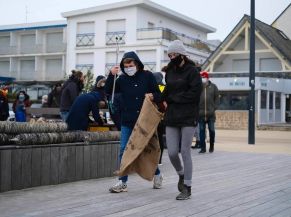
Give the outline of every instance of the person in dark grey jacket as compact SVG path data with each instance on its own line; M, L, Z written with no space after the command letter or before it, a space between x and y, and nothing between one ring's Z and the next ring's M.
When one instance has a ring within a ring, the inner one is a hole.
M82 72L80 71L78 71L72 70L72 74L69 78L64 84L62 88L61 98L60 105L60 114L64 122L65 121L66 121L70 109L75 100L81 92L84 86L84 77Z
M186 57L186 50L182 42L178 40L174 40L169 46L168 51L168 55L170 59L166 72L166 86L162 94L165 101L166 112L165 113L164 119L166 127L166 141L169 155L171 162L179 176L178 189L181 193L175 198L178 200L185 200L191 198L192 169L191 146L195 128L197 126L199 113L199 102L202 86L201 79L197 68L194 62L190 60ZM183 163L182 165L179 155L179 144L181 144L181 152Z
M219 92L217 86L209 80L209 75L207 71L202 71L200 74L202 78L203 86L203 90L201 94L200 101L199 119L200 141L200 145L201 149L199 153L205 153L206 151L205 133L206 129L206 124L208 125L210 140L210 146L209 151L211 154L214 150L215 134L215 122L216 118L215 111L217 110L219 103Z

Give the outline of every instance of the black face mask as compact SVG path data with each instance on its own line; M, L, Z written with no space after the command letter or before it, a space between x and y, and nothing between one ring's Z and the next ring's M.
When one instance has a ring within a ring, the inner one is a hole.
M176 66L180 66L181 62L182 64L183 59L181 55L176 56L175 58L171 59L171 62Z

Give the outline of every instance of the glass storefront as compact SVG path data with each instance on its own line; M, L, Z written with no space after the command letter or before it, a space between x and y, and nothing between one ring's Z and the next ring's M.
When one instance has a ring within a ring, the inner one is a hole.
M218 109L221 110L247 110L248 108L248 98L249 93L245 91L230 91L232 92L224 91L220 91L219 93L220 101Z

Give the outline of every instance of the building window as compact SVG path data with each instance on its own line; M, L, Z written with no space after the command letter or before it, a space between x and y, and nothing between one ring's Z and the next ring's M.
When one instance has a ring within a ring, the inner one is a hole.
M249 69L249 60L247 59L235 59L234 61L233 59L232 66L232 71L235 72L247 72Z
M20 60L20 79L23 80L34 80L36 79L35 75L36 77L35 70L35 60L33 59L34 60L30 59L32 60Z
M55 33L48 33L46 39L46 50L48 53L57 52L64 52L66 48L65 49L65 44L63 42L63 33L61 32L57 32Z
M273 109L273 92L270 92L269 95L269 109Z
M90 71L92 72L94 65L93 66L94 59L94 53L78 53L76 57L76 69L82 71L84 73L88 73L86 72Z
M272 58L261 58L260 61L260 71L280 71L282 70L282 66L280 61L278 60L280 59Z
M25 54L30 53L35 53L37 52L36 47L36 38L35 34L29 34L25 35L21 35L20 39L21 43L21 53Z
M0 61L0 70L1 76L10 76L10 72L9 74L10 68L10 61L8 60L4 61Z
M94 22L81 22L83 23L78 23L77 26L76 44L77 47L88 46L92 46L94 45L95 33Z
M10 50L10 36L0 36L0 54L9 54Z
M106 56L105 71L105 75L107 76L109 72L110 69L114 66L119 65L120 62L124 53L124 51L119 51L118 56L116 52L106 52ZM118 57L118 59L116 58Z
M138 50L137 53L142 62L143 62L145 70L148 70L154 72L157 70L161 71L159 70L161 69L156 69L156 50Z
M126 31L126 20L124 19L121 19L117 20L107 20L107 24L106 39L106 45L113 45L117 43L120 44L125 44Z
M261 90L261 109L266 109L267 107L267 91L265 90Z
M248 108L248 92L240 91L236 92L232 92L222 91L219 95L220 99L220 103L218 109L221 110L247 110Z
M62 70L62 58L58 58L54 59L46 59L45 64L46 62L46 70L45 79L50 80L63 79L64 75L64 72Z

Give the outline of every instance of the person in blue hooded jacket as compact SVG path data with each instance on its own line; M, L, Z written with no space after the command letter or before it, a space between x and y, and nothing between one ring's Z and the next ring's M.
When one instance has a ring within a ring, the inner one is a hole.
M160 101L160 93L159 89L152 72L144 70L144 66L135 52L131 51L124 54L124 55L121 61L120 66L116 66L111 69L105 84L105 89L108 95L112 95L113 89L114 78L118 73L121 69L122 73L116 80L115 91L114 93L119 93L121 97L122 105L120 109L121 121L121 137L120 146L119 161L121 161L123 153L138 117L146 94L148 94L152 100L156 102ZM127 192L127 184L128 176L119 177L119 182L111 187L109 190L112 194L113 193ZM157 189L161 188L163 176L160 172L159 168L157 168L154 178L153 188Z
M69 112L66 122L68 126L68 130L70 131L74 131L78 130L85 131L88 129L89 121L89 113L92 112L93 117L96 122L102 126L103 122L99 114L99 108L100 104L105 103L98 92L94 91L89 93L83 94L77 97L74 102Z

